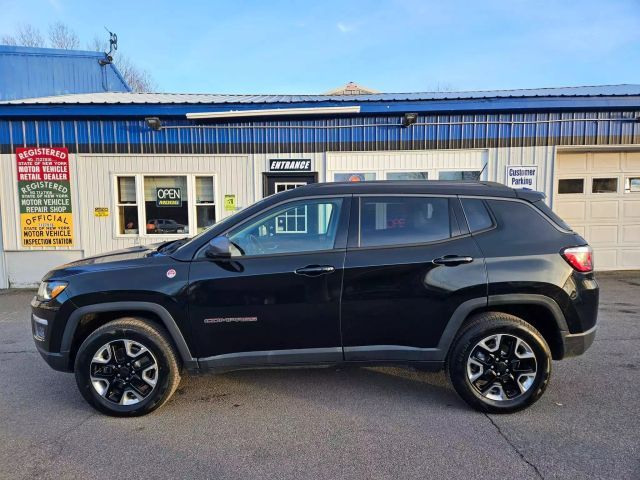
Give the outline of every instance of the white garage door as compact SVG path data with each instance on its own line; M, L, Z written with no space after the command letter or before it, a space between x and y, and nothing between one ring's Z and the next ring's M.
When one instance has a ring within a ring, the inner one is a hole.
M597 270L640 269L640 152L587 152L583 153L558 153L554 186L554 210L591 244L595 253L595 265Z

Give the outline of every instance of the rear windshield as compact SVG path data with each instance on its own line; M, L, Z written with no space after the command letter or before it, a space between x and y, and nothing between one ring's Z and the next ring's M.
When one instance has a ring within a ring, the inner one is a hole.
M532 203L536 207L552 220L555 223L562 228L568 230L572 230L571 227L554 212L541 200Z

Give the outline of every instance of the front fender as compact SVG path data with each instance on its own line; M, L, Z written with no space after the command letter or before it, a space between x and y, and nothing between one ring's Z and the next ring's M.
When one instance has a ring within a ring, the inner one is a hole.
M123 312L133 315L146 312L152 313L159 318L173 340L184 365L188 369L198 369L198 362L193 356L181 330L179 328L175 320L166 308L156 303L135 301L118 301L116 302L108 302L83 306L78 308L72 312L67 321L62 338L60 351L62 355L69 355L77 329L81 319L86 315L94 313Z

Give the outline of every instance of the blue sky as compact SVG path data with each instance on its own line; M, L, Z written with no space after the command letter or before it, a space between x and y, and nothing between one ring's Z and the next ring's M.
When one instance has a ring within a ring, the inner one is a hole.
M352 81L386 92L523 88L574 85L640 83L640 0L524 1L490 1L351 0L289 1L281 0L173 1L0 0L0 34L13 33L18 25L29 22L46 33L49 22L63 21L78 32L84 45L97 34L106 36L105 25L118 34L120 50L152 73L159 91L225 93L319 93Z

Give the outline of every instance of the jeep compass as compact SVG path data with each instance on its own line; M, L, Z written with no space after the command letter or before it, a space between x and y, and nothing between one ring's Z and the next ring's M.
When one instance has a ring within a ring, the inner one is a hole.
M220 372L238 369L309 365L399 365L431 370L445 369L456 391L471 406L484 412L507 413L527 407L539 399L547 387L553 361L581 354L591 345L595 336L599 289L593 274L593 253L587 242L547 207L540 192L513 189L491 182L403 181L313 184L270 196L193 237L108 253L64 265L47 273L32 304L31 326L38 351L53 369L74 372L80 392L91 405L108 415L131 416L148 413L165 403L177 388L182 369Z

